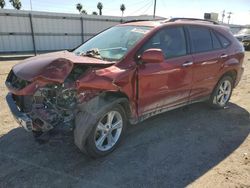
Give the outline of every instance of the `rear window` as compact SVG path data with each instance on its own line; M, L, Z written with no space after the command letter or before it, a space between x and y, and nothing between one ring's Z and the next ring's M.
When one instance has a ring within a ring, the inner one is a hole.
M195 53L204 52L209 51L213 49L212 41L211 37L210 30L206 28L193 26L190 26L189 29L190 39L191 37L192 51Z
M216 34L218 37L223 47L225 48L229 46L231 42L228 40L230 39L228 39L221 34L217 32L216 33Z

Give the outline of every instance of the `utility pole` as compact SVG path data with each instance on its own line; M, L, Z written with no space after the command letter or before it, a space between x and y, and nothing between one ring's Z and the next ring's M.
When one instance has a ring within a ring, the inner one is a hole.
M233 13L232 12L228 12L228 18L227 16L228 20L228 24L229 24L231 16Z
M153 19L155 19L156 7L156 0L154 0L154 6Z
M32 14L33 10L32 4L32 0L30 0L30 11L29 16L30 20L31 34L32 38L33 50L35 57L37 54L37 50L36 46L35 35L33 23L33 18Z
M30 0L30 6L31 12L33 8L32 7L32 0Z
M225 15L225 10L223 10L222 15L222 23L223 23Z

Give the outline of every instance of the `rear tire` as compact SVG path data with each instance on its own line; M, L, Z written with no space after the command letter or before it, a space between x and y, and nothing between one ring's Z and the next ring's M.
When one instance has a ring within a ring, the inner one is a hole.
M224 76L218 83L215 88L213 92L210 97L209 101L208 102L211 107L218 109L224 108L227 104L230 99L231 95L232 95L233 85L234 81L233 81L232 77L228 76Z

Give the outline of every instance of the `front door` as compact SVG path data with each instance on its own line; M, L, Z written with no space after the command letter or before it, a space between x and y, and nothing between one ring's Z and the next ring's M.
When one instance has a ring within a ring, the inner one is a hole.
M193 60L191 55L187 55L185 35L184 31L182 27L172 27L168 28L165 28L159 31L146 43L142 49L144 51L151 48L160 48L165 55L165 60L160 63L146 63L138 66L138 109L139 115L150 113L164 108L173 107L180 104L184 104L188 102L190 92L192 83L192 66Z

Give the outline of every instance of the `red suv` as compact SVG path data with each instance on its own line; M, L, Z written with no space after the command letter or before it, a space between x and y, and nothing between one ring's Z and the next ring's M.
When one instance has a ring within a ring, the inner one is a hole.
M187 19L168 19L170 20L132 22L123 24L107 29L70 52L65 51L41 55L27 59L13 67L6 80L6 85L10 92L6 98L12 112L17 121L28 131L32 131L35 136L40 136L53 129L68 128L74 131L74 140L79 149L93 157L103 156L114 150L121 140L126 129L127 123L135 124L157 114L196 102L206 101L215 108L223 108L229 100L233 89L238 83L243 72L242 66L244 55L244 48L226 27L205 20Z

